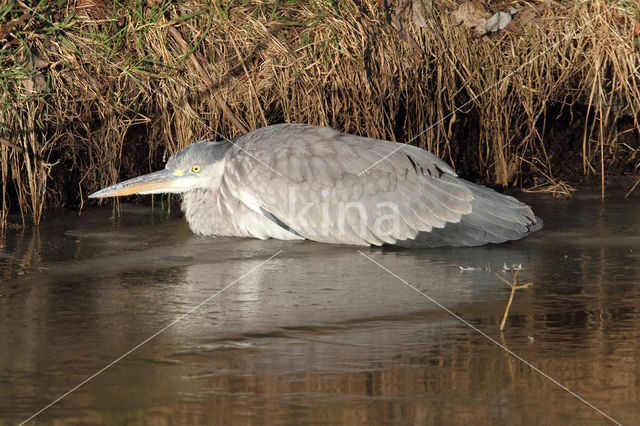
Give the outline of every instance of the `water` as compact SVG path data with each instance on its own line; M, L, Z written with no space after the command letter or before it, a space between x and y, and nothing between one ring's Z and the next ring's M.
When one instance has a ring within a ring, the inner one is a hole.
M604 424L608 419L494 343L504 346L616 420L626 424L638 423L640 396L640 202L614 197L603 204L589 193L568 201L528 199L545 222L544 230L524 240L502 245L465 249L403 250L343 247L307 242L287 242L193 236L178 214L125 205L120 219L110 221L111 209L49 214L39 232L10 230L0 249L0 424L14 424L24 420L142 342L147 342L33 419L43 423L122 424L368 423L435 424ZM498 331L510 290L494 275L503 265L522 264L519 282L532 281L534 286L517 292L504 333ZM495 343L435 304L439 303L491 337ZM460 266L480 269L462 271Z

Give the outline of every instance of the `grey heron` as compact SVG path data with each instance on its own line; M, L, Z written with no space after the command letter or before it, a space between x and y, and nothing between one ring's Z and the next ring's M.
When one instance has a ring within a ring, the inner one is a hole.
M165 169L115 184L89 196L97 198L135 194L183 193L182 209L192 232L203 235L231 236L293 240L305 239L330 243L357 245L395 245L412 247L475 246L519 239L541 228L543 222L534 215L530 207L514 198L459 178L452 168L436 156L419 147L346 134L330 128L299 124L278 124L256 130L234 139L220 142L198 141L173 155L168 161Z

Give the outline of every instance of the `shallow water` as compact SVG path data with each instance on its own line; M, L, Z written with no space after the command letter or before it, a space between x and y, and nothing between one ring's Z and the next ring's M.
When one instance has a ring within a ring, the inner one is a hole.
M82 215L55 213L46 218L39 231L9 231L0 252L0 423L14 424L26 419L144 341L142 345L37 416L35 422L118 424L343 423L608 424L606 417L500 347L499 343L614 419L626 424L639 423L640 401L640 202L613 197L604 203L586 193L571 200L527 199L545 222L544 230L524 240L503 245L466 249L402 250L345 247L312 243L200 237L192 235L181 217L148 208L124 205L121 218L112 221L110 208L84 211ZM503 265L522 264L518 282L533 281L534 286L517 292L504 333L498 331L510 290L494 275Z

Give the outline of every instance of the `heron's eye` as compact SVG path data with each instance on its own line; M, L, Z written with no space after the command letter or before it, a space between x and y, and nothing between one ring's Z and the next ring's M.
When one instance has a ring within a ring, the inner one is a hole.
M198 165L194 165L193 167L192 165L191 171L194 173L199 173L201 169L202 168Z

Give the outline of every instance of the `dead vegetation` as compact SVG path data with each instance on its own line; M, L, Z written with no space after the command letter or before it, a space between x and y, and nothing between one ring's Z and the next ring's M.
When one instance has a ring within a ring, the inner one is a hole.
M83 204L86 193L159 166L169 154L198 138L233 137L247 130L282 121L329 125L351 133L414 143L427 148L474 177L501 185L517 185L566 193L571 188L561 180L566 152L579 156L582 174L598 176L634 171L639 163L640 56L638 7L622 1L573 3L503 2L484 7L494 12L512 7L519 10L505 29L477 38L467 26L452 26L450 14L461 5L453 0L402 0L398 2L335 0L251 1L175 2L152 0L124 5L111 0L72 0L40 3L5 2L0 5L0 159L3 193L0 220L4 225L12 207L38 224L44 208ZM560 144L548 134L551 128L570 128L571 143Z
M511 288L510 296L506 305L502 320L499 327L499 330L502 331L505 329L506 323L514 297L516 291L521 289L525 289L533 285L532 281L524 284L518 284L517 281L519 270L515 270L513 271L505 271L513 273L513 282L508 280L498 273L494 271L494 275L506 284Z

